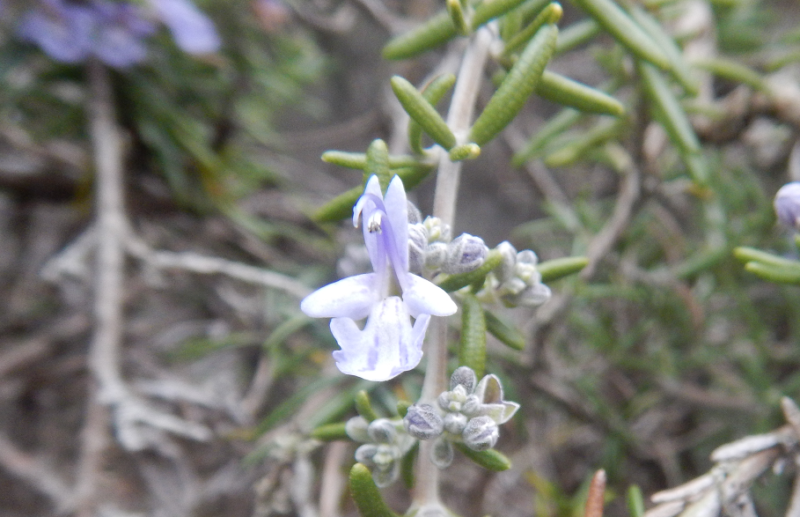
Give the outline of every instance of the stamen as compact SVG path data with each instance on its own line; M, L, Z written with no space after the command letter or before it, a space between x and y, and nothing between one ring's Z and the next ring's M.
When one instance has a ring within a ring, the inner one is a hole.
M381 224L382 220L382 212L376 212L372 214L367 223L367 228L370 233L382 233L382 228Z

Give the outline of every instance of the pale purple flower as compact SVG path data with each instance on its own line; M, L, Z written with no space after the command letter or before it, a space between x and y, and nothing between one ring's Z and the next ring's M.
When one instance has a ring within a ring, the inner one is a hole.
M21 20L17 32L22 39L36 44L47 54L59 62L74 63L82 61L89 56L92 45L92 35L96 23L93 11L89 6L68 3L61 0L42 0L38 7L26 13Z
M365 192L354 207L354 227L362 221L364 238L374 272L346 278L317 290L301 302L301 310L311 317L331 317L331 330L341 349L333 353L337 366L343 373L357 376L372 381L385 381L414 368L421 361L423 340L431 316L446 316L454 314L458 308L447 293L429 281L409 272L408 206L402 180L395 176L383 197L377 176L372 176L368 181ZM359 328L355 320L368 319L363 329ZM398 288L402 295L395 295Z
M774 200L774 207L779 221L788 227L796 230L800 230L800 182L792 182L783 186L777 193Z
M119 68L125 68L144 61L147 55L146 39L155 32L156 27L147 12L132 3L101 0L76 1L72 0L40 0L36 6L22 16L17 31L21 39L35 44L56 61L68 63L80 63L91 57L96 57L107 65ZM188 53L209 53L218 49L220 42L212 22L201 13L187 0L150 0L157 19L169 27L179 47Z
M169 28L176 43L183 51L193 54L205 54L212 53L218 50L220 46L220 40L212 21L207 17L189 0L150 0L150 4L156 12L159 19Z

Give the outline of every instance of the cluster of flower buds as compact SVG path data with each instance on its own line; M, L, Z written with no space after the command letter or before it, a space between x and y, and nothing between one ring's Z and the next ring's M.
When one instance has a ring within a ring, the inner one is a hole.
M496 250L500 252L502 259L501 265L494 270L487 283L488 292L498 296L504 304L511 307L520 306L537 306L546 302L551 296L551 290L541 282L542 278L537 268L538 259L535 253L530 250L517 251L509 242L505 241L497 246ZM489 293L485 291L484 297Z
M488 249L481 238L465 233L451 240L451 232L449 226L443 223L439 218L427 217L423 222L412 222L409 226L409 250L410 270L418 274L441 271L448 274L456 274L469 272L475 270L483 264L488 254Z
M774 206L779 221L784 225L792 229L800 231L800 182L792 182L783 186L777 193L774 200Z
M431 452L431 461L441 469L450 465L454 457L453 443L463 443L472 450L481 451L493 448L499 437L499 426L509 420L519 408L519 404L503 400L502 386L498 378L490 373L478 382L474 370L463 366L455 370L451 378L450 390L442 393L437 400L437 407L430 404L411 405L404 419L404 424L408 434L421 440L436 439Z
M347 422L345 427L347 435L355 441L365 443L356 450L355 459L369 468L377 486L382 487L387 486L398 478L400 470L400 460L414 446L415 440L404 431L402 422L398 420L390 420L386 418L380 418L370 422L359 416L351 419Z

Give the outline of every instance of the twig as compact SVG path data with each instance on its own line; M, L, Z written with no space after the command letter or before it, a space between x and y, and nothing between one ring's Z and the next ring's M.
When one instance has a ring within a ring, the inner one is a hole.
M339 517L340 513L339 511L342 495L346 486L345 477L342 473L342 467L348 457L349 443L338 441L330 444L326 451L322 475L322 484L320 490L320 498L319 503L320 515L327 517Z
M175 252L159 250L154 250L140 239L134 237L132 233L128 233L125 243L130 254L157 269L178 269L200 274L222 274L246 282L284 291L298 298L302 298L309 294L311 290L299 282L289 277L264 269L216 257L210 257L191 252Z
M56 469L32 457L20 450L4 435L0 435L0 465L8 473L24 481L48 497L52 502L59 513L72 511L75 502L71 488L54 473Z
M447 124L460 142L465 137L470 125L486 62L492 37L488 29L482 28L475 34L464 55L448 113ZM447 320L443 318L434 318L430 325L427 352L428 361L420 400L431 402L443 391L446 385L447 351ZM442 153L438 168L434 198L433 215L440 218L444 224L452 226L454 221L458 186L461 172L461 162L451 162L446 152ZM422 442L416 468L416 484L412 507L421 508L439 506L439 470L428 460L432 442Z
M77 486L78 516L94 516L97 496L96 490L101 468L102 452L108 440L108 421L103 402L120 398L125 390L119 367L119 353L122 336L122 291L124 252L121 239L125 229L123 205L122 153L120 137L114 117L112 92L109 73L99 61L91 60L87 67L90 89L88 112L93 149L96 183L97 234L96 277L94 303L95 328L89 348L88 366L95 383L90 390L86 421L81 436L81 456L79 461Z
M641 174L639 168L629 159L621 172L624 174L620 188L620 192L611 217L601 231L591 242L587 252L588 264L581 273L582 278L586 280L591 278L595 273L600 261L606 256L630 223L636 203L640 199L641 189Z
M18 345L11 347L0 354L0 379L4 378L18 369L41 358L49 352L49 348L46 341L41 339L33 339Z

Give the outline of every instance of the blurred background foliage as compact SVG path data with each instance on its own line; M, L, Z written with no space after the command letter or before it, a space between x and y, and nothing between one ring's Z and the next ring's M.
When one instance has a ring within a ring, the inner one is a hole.
M792 235L776 225L771 196L800 169L800 118L735 74L716 73L710 99L681 99L685 111L705 120L695 125L709 173L706 185L690 182L679 152L668 147L641 172L639 196L615 245L592 274L553 282L554 299L536 312L507 313L530 339L521 353L492 342L486 370L501 376L509 399L523 403L500 448L514 460L514 470L494 477L465 471L465 462L449 469L443 490L447 505L464 514L576 516L579 495L593 469L607 469L612 496L637 483L647 493L686 481L710 468L709 451L729 440L781 426L780 396L800 397L800 289L771 283L746 272L732 254L733 247L750 246L797 259ZM393 71L421 80L432 57L390 65L379 60L380 49L400 15L419 19L436 11L431 2L333 2L234 1L197 3L212 18L223 42L220 52L197 57L182 53L163 31L150 40L146 63L112 72L118 121L124 130L130 217L149 241L169 249L205 251L296 276L312 287L335 277L336 261L359 236L348 225L314 225L307 214L360 181L360 174L322 164L317 157L328 147L363 152L374 137L392 140L397 109L388 103L388 78ZM336 348L325 323L300 316L296 298L216 279L197 281L180 273L153 287L147 272L131 268L127 365L133 378L175 375L210 361L201 378L232 370L234 407L258 387L258 402L250 415L229 408L195 418L219 422L214 444L180 444L182 465L206 481L228 468L246 472L222 488L215 507L193 503L197 516L218 508L230 515L303 513L287 492L306 463L319 473L323 458L284 438L353 413L352 398L359 389L369 389L377 410L393 415L398 399L416 400L422 376L415 371L379 387L330 372L329 352ZM48 403L38 396L70 379L86 387L86 370L64 367L64 357L83 357L88 331L86 324L64 338L50 335L64 315L88 310L88 294L41 286L41 267L90 223L93 185L85 106L87 92L83 67L53 61L37 48L14 38L13 17L6 15L0 39L0 198L3 236L2 279L10 308L1 325L0 367L21 344L40 335L57 344L39 365L22 362L2 371L0 432L19 441L27 454L55 459L57 471L70 478L77 449L72 441L80 423L84 392L63 392ZM631 112L622 125L585 144L574 160L548 167L548 157L596 129L601 117L581 116L513 169L509 164L518 147L498 140L466 168L457 230L481 235L491 245L509 238L518 249L532 248L544 259L585 254L619 205L625 176L614 170L617 143L642 164L642 140L651 120L631 61L609 37L600 35L554 60L557 71L594 85L612 85ZM795 1L709 0L714 44L719 55L749 67L760 81L778 72L797 91L800 54L800 12ZM119 496L116 505L161 516L164 506L140 461L114 459L145 471L134 475L117 466L113 482L131 481L129 497L152 494L136 505ZM7 515L49 515L50 503L35 490L17 482L0 508ZM559 114L557 106L536 98L513 127L528 138ZM789 484L773 480L758 490L761 515L778 515L786 505ZM690 0L637 1L669 26ZM33 225L39 210L56 210L66 223ZM565 2L564 30L586 18L579 9ZM415 191L422 212L430 212L432 182ZM542 169L558 185L564 200L542 188ZM0 482L16 479L1 453ZM609 512L624 515L624 503L616 496ZM147 309L135 297L163 296Z

